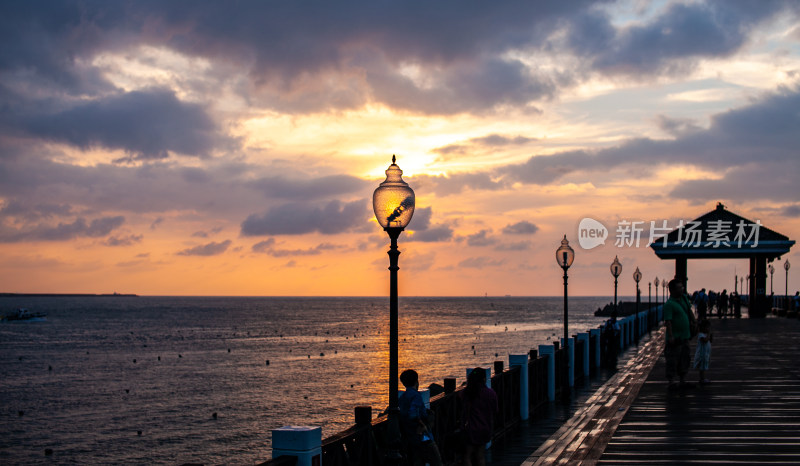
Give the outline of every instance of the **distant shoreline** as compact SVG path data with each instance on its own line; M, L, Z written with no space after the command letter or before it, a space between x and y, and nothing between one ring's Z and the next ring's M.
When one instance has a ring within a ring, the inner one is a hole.
M64 293L0 293L0 298L32 297L138 297L138 294L123 294L119 293L103 294L86 294Z

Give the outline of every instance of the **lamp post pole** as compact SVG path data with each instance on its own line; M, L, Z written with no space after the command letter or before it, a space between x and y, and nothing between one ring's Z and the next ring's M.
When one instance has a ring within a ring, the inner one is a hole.
M397 247L397 240L403 229L402 227L388 227L384 229L388 234L391 240L391 246L388 252L390 260L390 344L389 352L390 354L389 375L389 393L390 397L389 402L390 416L394 410L396 415L399 411L398 378L399 378L398 361L398 343L399 339L398 318L399 303L398 292L398 265L400 252Z
M634 329L635 339L638 346L639 336L639 304L640 300L639 283L642 277L642 275L638 267L637 267L633 275L633 277L636 283L636 316L635 320Z
M768 268L768 269L770 273L770 287L771 295L774 294L773 287L773 275L775 270L773 266L773 265L770 264Z
M373 207L376 219L390 237L391 243L388 253L390 261L390 289L389 318L390 322L389 353L389 397L388 420L388 449L386 461L390 464L399 464L401 459L400 450L401 442L399 420L398 370L398 343L399 339L398 312L399 308L398 299L398 265L400 253L397 246L398 237L411 220L415 206L415 196L413 190L402 179L402 171L396 163L396 159L393 155L392 163L386 171L386 180L380 184L373 194Z

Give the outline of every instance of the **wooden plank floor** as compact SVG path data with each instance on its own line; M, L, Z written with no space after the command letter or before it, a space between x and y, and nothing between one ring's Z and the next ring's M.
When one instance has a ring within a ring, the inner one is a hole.
M669 391L664 377L663 338L662 331L625 368L621 368L619 378L610 380L587 403L523 464L800 464L800 359L796 356L800 343L800 320L769 317L768 319L712 320L714 339L709 377L712 384L673 392ZM688 379L696 382L698 372L692 371Z
M599 464L800 464L800 359L797 352L800 347L800 323L797 319L769 318L770 319L712 320L714 339L712 346L711 367L708 375L712 384L676 392L669 392L664 377L663 357L655 367L600 457ZM697 372L692 371L689 380L696 380Z

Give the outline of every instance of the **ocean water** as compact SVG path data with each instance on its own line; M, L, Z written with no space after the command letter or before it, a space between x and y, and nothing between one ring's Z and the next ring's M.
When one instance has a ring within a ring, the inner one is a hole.
M356 405L370 405L375 415L388 405L388 298L77 297L63 298L0 298L0 314L21 307L48 314L45 322L0 322L0 464L178 464L190 462L210 464L253 464L271 458L271 429L286 425L322 425L323 438L351 426ZM488 297L484 298L400 298L399 371L412 367L420 373L420 386L442 382L446 376L455 376L461 385L467 367L488 364L551 342L563 334L563 298ZM570 334L599 326L603 319L592 316L594 310L608 302L608 298L570 298Z

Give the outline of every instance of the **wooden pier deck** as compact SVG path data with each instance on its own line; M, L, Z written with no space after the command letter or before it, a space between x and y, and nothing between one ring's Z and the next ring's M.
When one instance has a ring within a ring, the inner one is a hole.
M708 385L669 392L664 375L663 346L663 329L623 368L591 397L581 409L522 464L526 465L577 464L649 464L800 464L800 358L796 355L800 344L800 319L769 318L765 319L712 319L714 337ZM697 371L691 370L688 381L697 382Z

